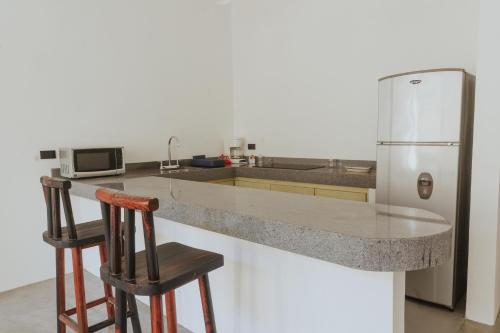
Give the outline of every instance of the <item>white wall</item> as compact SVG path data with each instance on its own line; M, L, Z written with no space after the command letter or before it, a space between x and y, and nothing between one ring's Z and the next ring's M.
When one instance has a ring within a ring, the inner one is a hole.
M500 212L500 154L498 148L500 141L500 134L498 126L500 122L500 101L498 97L499 92L500 60L500 22L497 17L500 12L500 2L496 0L481 0L478 42L478 50L476 98L472 176L469 258L469 268L466 315L469 319L489 324L494 324L500 305Z
M183 143L180 158L204 153L212 155L222 152L224 139L232 135L230 20L229 7L217 6L214 1L184 0L156 1L82 0L17 0L0 2L0 132L2 189L0 193L2 229L0 233L0 264L2 268L0 291L51 277L54 269L52 248L41 241L41 235L46 222L39 176L49 173L49 168L58 165L54 161L44 162L35 159L39 150L78 145L125 145L128 162L166 159L167 140L170 135L178 135Z
M234 0L232 6L233 40L234 106L235 134L257 143L258 153L275 156L369 159L374 160L377 122L377 79L384 75L419 69L447 67L461 67L474 73L478 3L476 0L436 0L413 1L408 0L344 1L320 0Z

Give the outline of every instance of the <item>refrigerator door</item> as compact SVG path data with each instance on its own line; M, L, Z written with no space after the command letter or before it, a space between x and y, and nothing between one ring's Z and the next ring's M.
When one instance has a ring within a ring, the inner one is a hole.
M460 142L460 128L462 101L462 90L465 74L461 71L437 71L411 74L384 79L379 84L379 109L378 142Z
M377 145L377 190L376 199L377 203L387 204L425 209L442 216L453 225L453 241L455 231L457 191L457 185L459 157L459 146L388 145ZM435 268L406 273L406 292L408 296L451 307L453 306L453 273L454 251L452 251L452 257L448 263ZM451 244L453 250L455 244Z

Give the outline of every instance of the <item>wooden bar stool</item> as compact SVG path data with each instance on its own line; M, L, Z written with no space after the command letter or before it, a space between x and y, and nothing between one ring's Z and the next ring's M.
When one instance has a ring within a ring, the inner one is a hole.
M40 178L47 208L47 231L43 233L43 240L56 248L56 278L57 300L57 333L66 332L66 326L77 332L83 333L94 332L114 324L114 301L110 284L104 283L104 297L86 303L83 269L82 250L88 248L98 246L102 265L107 261L107 252L105 246L104 224L102 220L98 220L85 223L75 224L72 209L69 193L71 182L67 180L63 180L46 177ZM66 309L65 296L65 278L64 251L67 247L72 250L72 257L76 308ZM88 326L87 309L106 303L107 313L107 320ZM140 333L140 325L134 297L129 304L131 310L128 314L131 318L135 333ZM66 227L61 226L60 204L62 200L66 223ZM77 322L70 317L76 313Z
M97 199L101 201L101 205L105 227L110 232L106 232L110 253L110 260L101 267L101 278L116 288L116 332L126 333L125 316L125 294L150 296L151 320L152 333L163 333L162 295L165 295L168 327L168 333L177 333L177 327L175 301L175 289L193 281L198 280L206 331L208 333L216 333L216 329L208 277L209 272L223 266L223 255L193 248L177 243L167 243L156 247L153 212L159 208L159 203L157 199L135 197L99 188L96 193ZM135 253L135 210L141 211L145 245L145 251ZM124 259L119 256L122 238L120 234L120 220L121 208L124 208Z

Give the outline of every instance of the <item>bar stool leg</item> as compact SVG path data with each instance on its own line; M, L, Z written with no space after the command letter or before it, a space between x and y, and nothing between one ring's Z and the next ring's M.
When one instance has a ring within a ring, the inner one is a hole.
M162 299L161 295L156 295L154 296L150 296L150 300L151 320L151 332L154 333L163 333L163 328L162 305Z
M130 311L132 312L131 319L133 330L134 333L141 333L142 331L140 324L140 320L139 319L137 305L135 297L133 294L127 294L127 298L129 306Z
M175 294L175 290L171 290L165 294L165 298L166 308L168 333L177 333L177 324L176 307Z
M123 290L116 289L116 295L115 300L116 298L115 311L115 333L127 333L127 318L126 314L127 310L127 303L126 294Z
M107 297L106 306L108 317L108 319L112 319L114 315L114 307L112 303L109 301L113 298L112 289L110 285L106 283L104 283L104 292L106 299ZM106 244L103 243L99 244L99 250L101 266L107 261L107 255L105 245Z
M79 247L72 249L73 273L74 277L74 281L76 308L79 330L80 328L80 333L88 333L88 326L86 306L85 295L84 279L83 272L83 268L82 249Z
M203 313L205 322L205 327L206 333L216 333L216 329L214 315L209 282L208 275L204 275L198 279L199 283L200 293L202 304Z
M65 310L65 277L64 248L56 248L56 278L57 312L57 333L66 333L66 327L64 323L59 320L59 315L63 314Z

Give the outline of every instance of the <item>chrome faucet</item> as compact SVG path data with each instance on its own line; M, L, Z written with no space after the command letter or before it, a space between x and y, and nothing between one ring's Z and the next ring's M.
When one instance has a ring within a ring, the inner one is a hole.
M178 158L176 161L176 164L172 164L172 159L171 148L172 142L174 142L175 140L176 147L180 147L180 141L177 136L172 136L169 138L168 145L168 165L164 165L162 160L161 162L160 169L176 169L180 167Z

